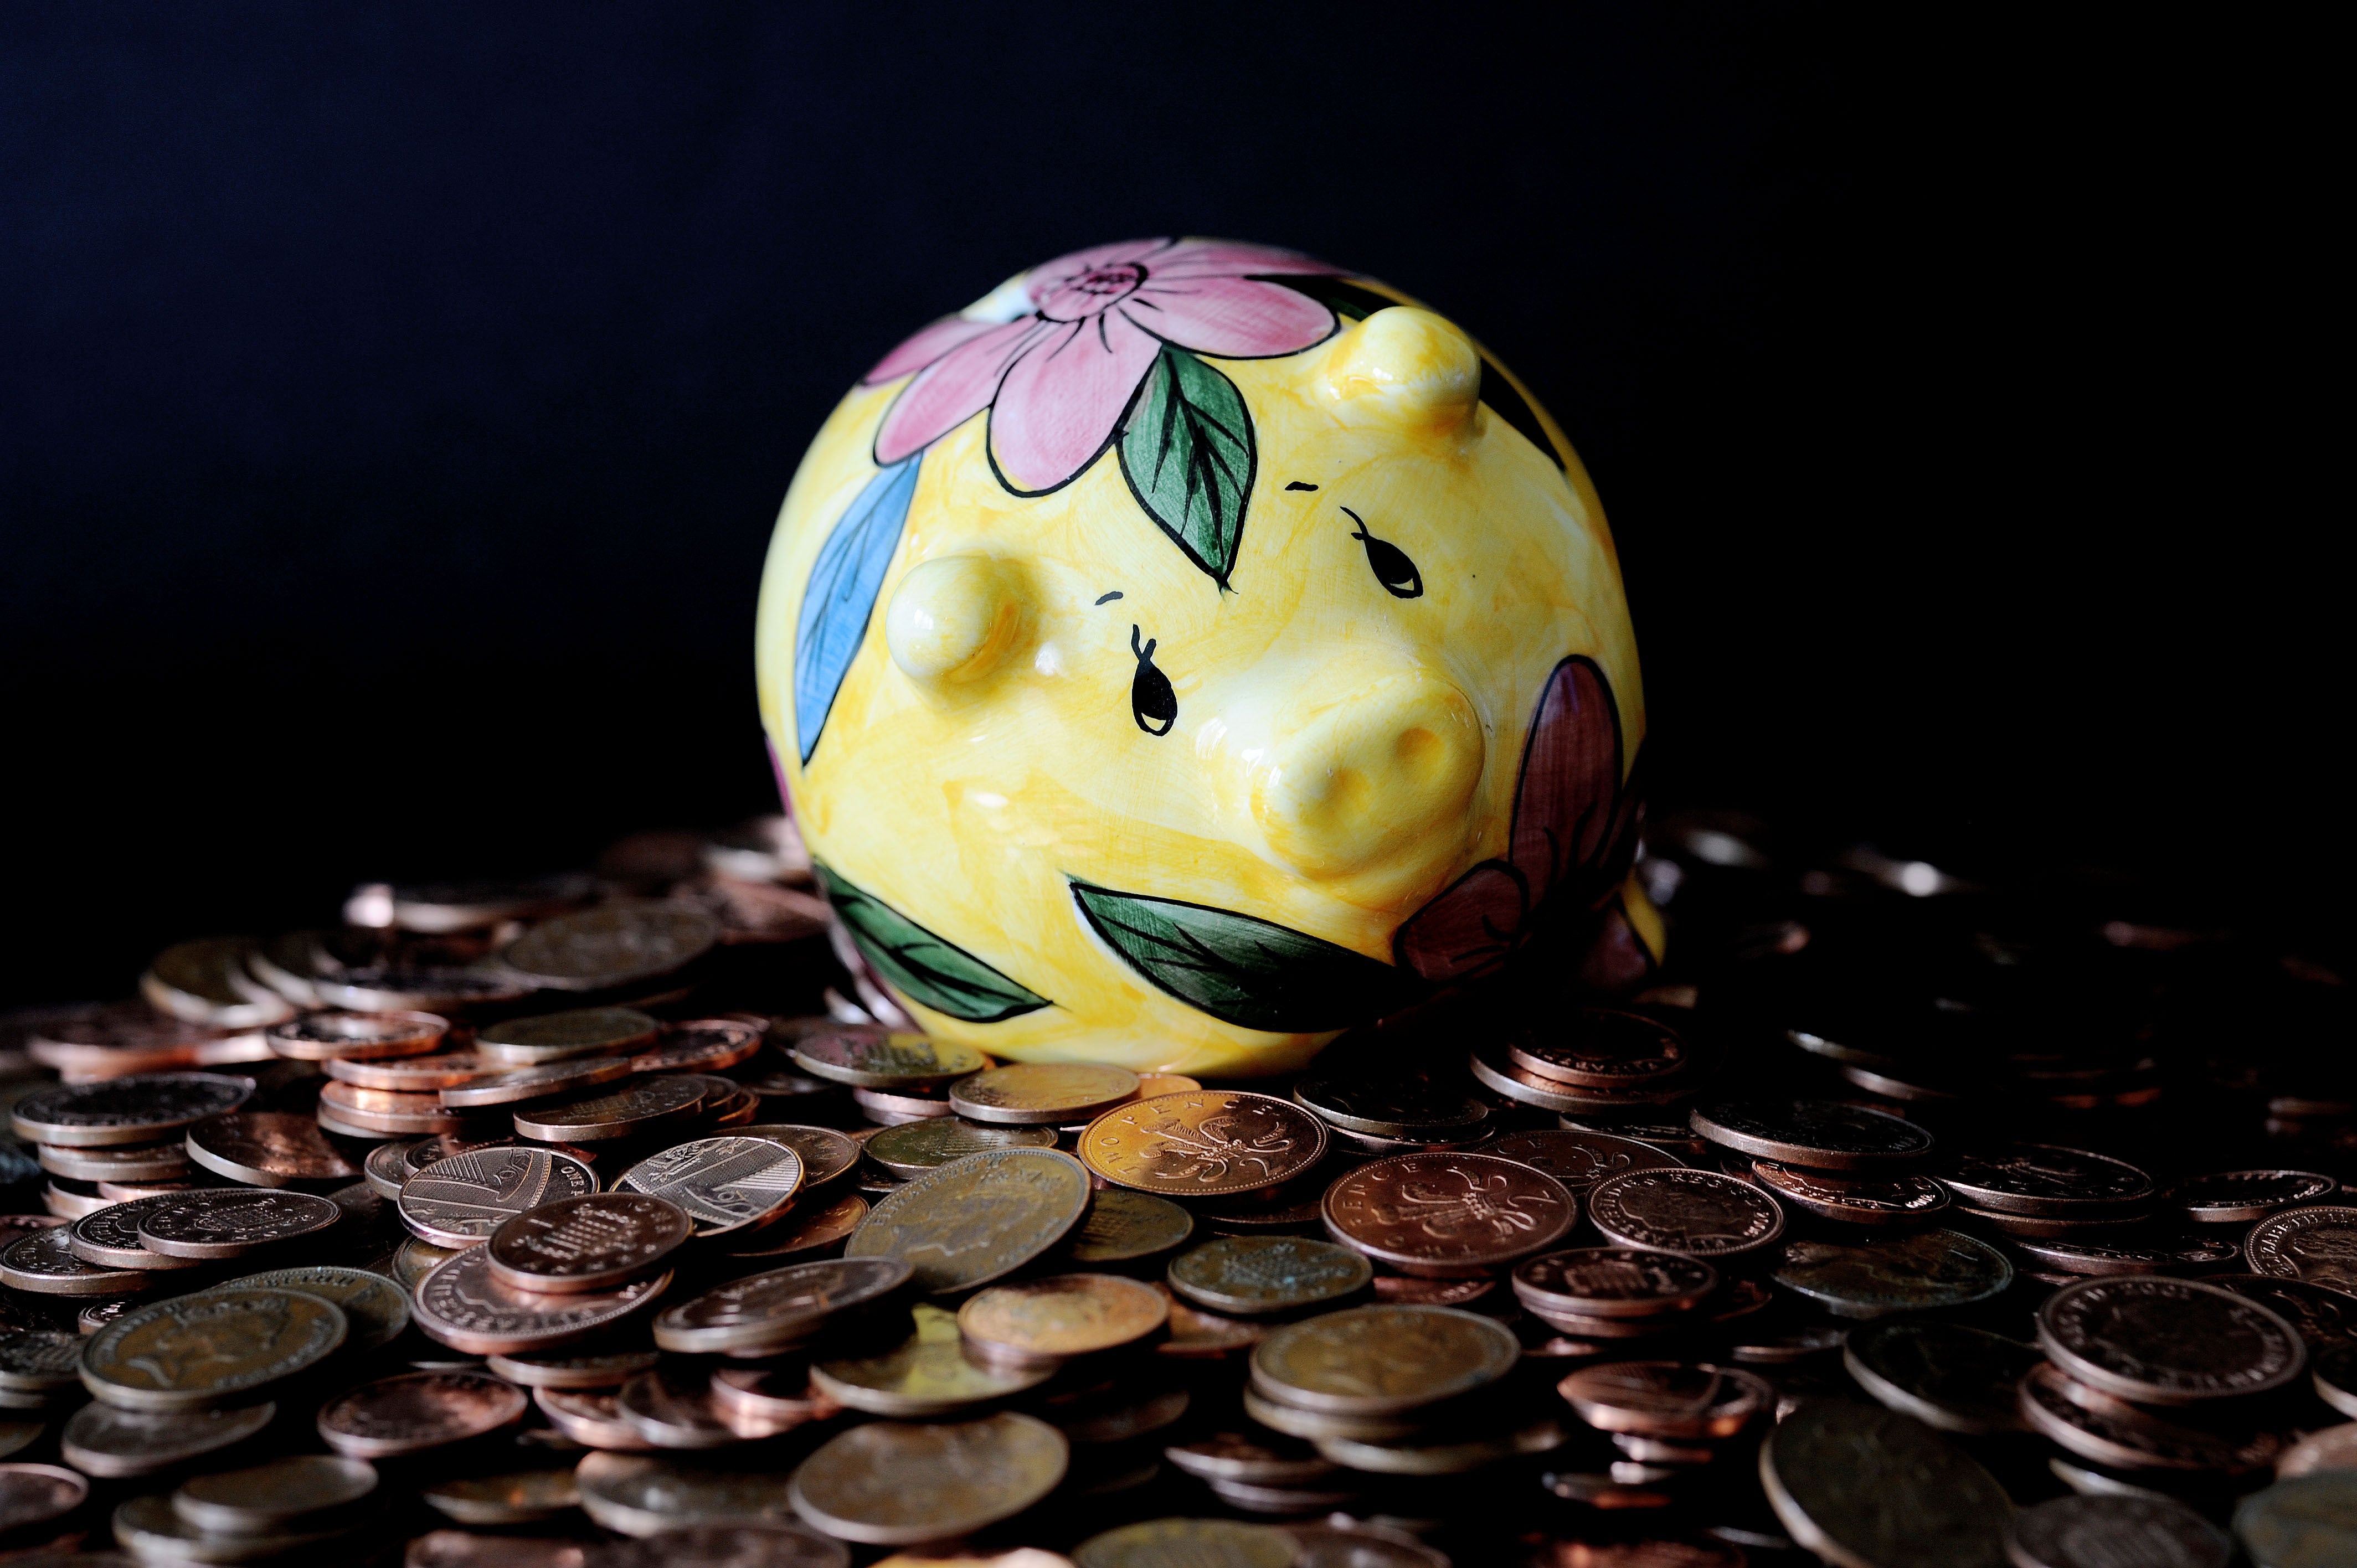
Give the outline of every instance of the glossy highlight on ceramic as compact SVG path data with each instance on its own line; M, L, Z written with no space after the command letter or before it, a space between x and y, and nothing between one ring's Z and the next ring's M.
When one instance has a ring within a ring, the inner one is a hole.
M1660 950L1660 922L1628 878L1641 802L1642 693L1616 556L1593 489L1555 426L1460 328L1384 286L1291 252L1225 242L1151 240L1080 251L1019 275L888 353L834 411L802 463L772 538L756 637L761 712L791 805L859 952L928 1031L1009 1059L1115 1061L1139 1069L1242 1075L1295 1068L1340 1030L1533 961L1606 988L1641 976Z

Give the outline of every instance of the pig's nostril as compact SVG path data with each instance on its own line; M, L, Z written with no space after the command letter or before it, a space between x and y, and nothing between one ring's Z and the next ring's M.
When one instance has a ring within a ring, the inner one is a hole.
M1251 806L1271 851L1307 876L1336 877L1421 859L1429 849L1454 847L1450 825L1461 821L1484 764L1481 727L1467 699L1452 685L1419 670L1383 677L1346 694L1308 691L1276 725L1266 766L1256 770Z

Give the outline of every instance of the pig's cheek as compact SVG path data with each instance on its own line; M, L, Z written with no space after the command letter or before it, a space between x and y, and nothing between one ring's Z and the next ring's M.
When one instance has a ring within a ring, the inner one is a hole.
M974 683L1009 662L1027 640L1031 596L1023 573L1016 564L996 557L960 553L919 562L905 574L885 609L885 640L892 661L903 676L921 689L941 692Z

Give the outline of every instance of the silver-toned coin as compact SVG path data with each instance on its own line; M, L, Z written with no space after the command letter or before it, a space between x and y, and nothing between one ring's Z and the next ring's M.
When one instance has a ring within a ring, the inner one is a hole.
M802 1344L847 1317L888 1305L899 1296L914 1277L911 1266L900 1258L876 1257L825 1261L792 1265L734 1281L666 1310L656 1318L652 1330L658 1347L681 1353L769 1352Z
M269 1402L222 1409L166 1412L132 1411L94 1401L77 1409L59 1435L60 1453L67 1462L87 1475L113 1478L148 1475L231 1446L264 1430L275 1417L276 1405Z
M488 1370L522 1387L569 1390L619 1388L629 1378L657 1364L660 1353L651 1350L616 1350L608 1353L525 1352L490 1355L485 1362Z
M713 1401L708 1375L673 1364L634 1375L616 1395L618 1409L624 1422L650 1444L665 1449L703 1449L733 1445L744 1440Z
M1051 1128L981 1126L956 1117L920 1120L886 1128L866 1140L865 1152L873 1162L899 1179L912 1179L953 1160L992 1149L1057 1146L1057 1135Z
M974 1121L996 1123L1060 1125L1082 1122L1138 1094L1137 1074L1111 1065L1088 1063L1018 1063L979 1072L955 1082L949 1090L952 1111Z
M2280 1481L2243 1499L2233 1511L2233 1528L2255 1568L2326 1568L2357 1560L2357 1471L2326 1471Z
M821 1026L802 1033L791 1042L788 1052L796 1064L823 1080L856 1087L882 1090L921 1090L936 1088L990 1067L989 1059L972 1046L868 1026L843 1026L822 1020Z
M42 1169L53 1175L96 1183L184 1180L189 1173L189 1161L185 1144L178 1141L167 1144L85 1147L38 1145L38 1159Z
M808 1522L839 1539L878 1544L905 1544L961 1535L1021 1512L1052 1491L1067 1472L1070 1450L1064 1434L1033 1416L1004 1412L976 1421L917 1425L881 1422L852 1429L822 1444L793 1474L791 1484L791 1505Z
M782 1141L734 1135L700 1139L673 1146L634 1165L616 1182L617 1188L658 1197L678 1206L693 1219L698 1237L759 1230L782 1216L802 1186L802 1167L800 1155Z
M95 1396L110 1404L134 1410L180 1411L232 1403L254 1391L313 1367L345 1343L349 1324L341 1309L318 1297L285 1290L233 1287L168 1299L127 1313L90 1337L84 1346L81 1380Z
M559 1295L516 1291L491 1276L483 1249L471 1246L434 1269L415 1287L412 1302L415 1323L429 1337L463 1352L479 1355L536 1352L576 1343L610 1328L652 1305L670 1285L671 1273L636 1280L614 1289Z
M766 1470L716 1469L644 1454L604 1453L584 1456L576 1472L583 1511L596 1523L622 1535L644 1538L691 1526L743 1525L796 1528L784 1477Z
M2179 1219L2201 1224L2246 1224L2255 1222L2282 1208L2321 1202L2339 1193L2341 1182L2331 1176L2311 1172L2272 1168L2227 1171L2180 1179L2163 1190L2159 1204Z
M236 1110L253 1092L251 1079L208 1073L162 1073L126 1076L98 1083L53 1086L22 1096L11 1109L11 1125L16 1136L28 1143L70 1146L152 1144L209 1117Z
M852 1557L844 1544L795 1528L737 1525L697 1525L668 1530L644 1541L620 1541L601 1550L597 1568L850 1568ZM1007 1568L1023 1568L1021 1552L971 1563L971 1568L992 1568L993 1563ZM1044 1561L1034 1568L1049 1568Z
M130 1498L114 1508L111 1527L116 1542L139 1562L157 1565L257 1563L282 1558L350 1533L350 1525L337 1520L317 1529L231 1536L202 1530L179 1517L166 1496L153 1494Z
M398 1211L403 1223L414 1235L440 1247L471 1247L483 1240L510 1218L559 1198L582 1196L597 1191L598 1180L584 1162L547 1150L508 1145L479 1148L435 1161L408 1177L399 1188Z
M2151 1496L2107 1495L2061 1497L2017 1511L2008 1521L2005 1543L2009 1562L2018 1568L2105 1568L2132 1563L2140 1568L2229 1568L2233 1546L2227 1535L2181 1501Z
M29 1530L71 1514L91 1494L88 1479L70 1469L49 1465L12 1463L0 1465L0 1530Z
M482 1027L476 1036L475 1051L487 1061L514 1067L543 1065L583 1057L619 1054L626 1056L655 1042L662 1028L656 1018L635 1008L605 1005L509 1019Z
M393 1140L379 1144L371 1149L363 1160L362 1169L363 1178L370 1187L384 1199L397 1199L411 1171L406 1163L407 1152L426 1140Z
M735 1136L765 1138L793 1149L802 1162L803 1178L797 1198L806 1198L851 1175L857 1165L861 1151L860 1143L836 1129L788 1123L755 1123L734 1129Z
M275 1244L317 1234L338 1223L343 1210L330 1199L312 1194L282 1190L240 1188L193 1191L141 1211L138 1222L139 1243L152 1251L182 1258L220 1259L243 1256Z

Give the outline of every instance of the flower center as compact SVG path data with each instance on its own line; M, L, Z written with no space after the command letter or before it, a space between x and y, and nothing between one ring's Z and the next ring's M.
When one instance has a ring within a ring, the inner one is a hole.
M1099 314L1135 291L1146 278L1146 270L1136 263L1116 263L1092 268L1060 280L1048 290L1040 303L1040 314L1049 319L1070 321Z

